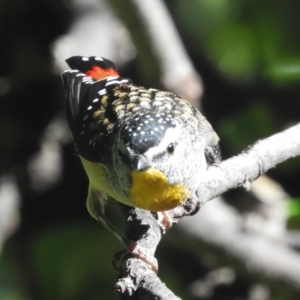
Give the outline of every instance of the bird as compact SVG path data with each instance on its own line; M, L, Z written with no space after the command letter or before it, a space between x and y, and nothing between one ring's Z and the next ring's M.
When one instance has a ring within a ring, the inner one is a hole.
M195 194L200 181L208 166L212 164L217 165L221 162L221 154L218 135L200 111L183 99L173 93L152 88L147 89L134 83L131 79L121 77L112 61L98 56L74 56L65 60L70 69L63 72L62 77L65 93L65 106L67 121L75 144L76 150L89 179L89 185L86 205L89 213L103 224L120 240L125 241L105 217L105 206L108 198L112 198L128 206L135 207L154 212L162 212L170 210L182 204Z

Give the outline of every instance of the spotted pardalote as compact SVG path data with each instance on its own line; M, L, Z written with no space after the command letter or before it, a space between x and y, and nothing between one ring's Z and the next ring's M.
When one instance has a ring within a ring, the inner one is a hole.
M219 138L207 120L198 110L183 99L169 92L161 91L152 88L148 89L137 85L129 79L120 77L113 63L105 58L76 56L65 60L72 70L65 71L62 75L65 92L65 104L68 123L80 158L89 179L89 186L87 202L88 211L96 219L104 219L104 208L107 196L127 205L153 211L162 211L169 210L183 203L194 194L208 164L218 164L221 160L220 150L218 144Z

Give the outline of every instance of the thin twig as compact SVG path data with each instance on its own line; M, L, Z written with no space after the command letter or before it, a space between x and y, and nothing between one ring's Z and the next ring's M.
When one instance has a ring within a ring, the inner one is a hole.
M155 53L158 59L162 74L162 80L166 88L171 91L182 96L184 98L189 101L195 106L199 106L199 100L203 93L203 84L200 76L196 71L188 55L165 4L160 0L131 0L133 4L134 4L147 32Z
M19 212L20 204L20 193L14 177L10 175L0 177L0 252L7 238L18 228L20 221L20 216Z

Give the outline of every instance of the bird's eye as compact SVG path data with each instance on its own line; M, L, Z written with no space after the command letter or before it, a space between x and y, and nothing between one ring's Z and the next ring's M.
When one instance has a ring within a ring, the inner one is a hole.
M175 147L173 143L170 143L167 147L167 151L169 154L173 154L173 153L175 149Z

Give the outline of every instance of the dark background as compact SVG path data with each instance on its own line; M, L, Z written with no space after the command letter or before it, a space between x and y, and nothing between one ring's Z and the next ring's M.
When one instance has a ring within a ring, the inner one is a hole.
M117 274L112 268L110 262L112 254L121 248L118 242L88 215L85 206L88 181L76 156L69 136L62 138L60 170L52 179L40 186L30 173L29 162L42 150L41 145L46 128L55 118L63 119L63 92L59 69L67 66L55 64L58 55L53 49L55 41L68 33L85 8L84 1L34 0L0 0L0 170L1 176L12 175L16 180L22 198L19 224L15 232L7 241L1 253L0 268L0 300L57 299L115 299L112 288ZM205 90L202 105L204 113L220 136L222 152L225 159L238 153L254 142L280 131L298 122L300 109L300 34L300 1L249 0L241 1L204 0L192 1L169 0L165 1L194 65L203 78ZM186 240L187 248L181 245L180 233L174 227L160 245L157 255L160 262L160 275L170 288L184 299L199 299L191 293L191 284L212 269L202 261L198 261L188 249L196 247L191 240ZM267 174L280 183L291 197L287 227L299 230L300 209L299 190L300 158L284 163ZM248 294L250 285L260 279L238 274L233 284L226 287L216 287L213 294L204 299L298 299L294 291L290 293L272 286L272 281L263 283L270 292L269 298L251 298ZM146 77L141 76L139 63L134 54L128 59L120 59L120 73L147 87L162 87L158 75L150 69ZM118 206L112 202L108 208L108 215L119 227L122 223ZM226 197L226 201L237 206L243 199L240 193L230 192ZM111 25L104 22L103 28L95 26L94 31L105 35L106 26ZM101 52L101 42L95 40L100 49L94 55L105 56ZM234 269L236 263L225 263ZM111 39L108 32L104 39ZM86 9L91 4L87 0ZM124 1L124 11L128 7Z

